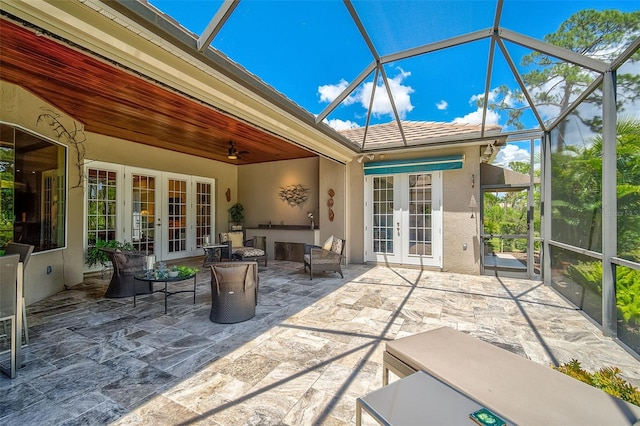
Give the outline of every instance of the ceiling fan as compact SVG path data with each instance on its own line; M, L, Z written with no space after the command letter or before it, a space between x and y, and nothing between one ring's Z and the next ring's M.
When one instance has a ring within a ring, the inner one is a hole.
M237 151L234 141L229 141L229 146L227 158L233 160L240 159L242 155L249 154L249 151Z

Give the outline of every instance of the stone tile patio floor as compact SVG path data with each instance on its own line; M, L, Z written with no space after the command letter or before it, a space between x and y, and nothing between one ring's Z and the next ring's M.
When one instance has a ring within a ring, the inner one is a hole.
M617 365L634 385L640 384L640 362L611 340L602 336L597 327L550 289L539 282L516 279L465 275L381 266L347 265L344 279L333 273L320 274L311 281L299 263L272 261L267 268L260 267L260 291L256 317L249 321L230 325L210 323L210 275L208 269L200 267L195 305L190 293L171 296L166 316L162 294L140 296L134 309L132 299L103 299L109 276L89 278L83 283L28 307L30 344L25 350L25 365L12 380L0 374L0 422L4 425L45 425L106 424L126 425L238 425L242 424L335 425L355 424L355 399L381 387L384 341L448 325L549 366L576 358L590 371L606 365ZM365 415L365 425L374 423Z

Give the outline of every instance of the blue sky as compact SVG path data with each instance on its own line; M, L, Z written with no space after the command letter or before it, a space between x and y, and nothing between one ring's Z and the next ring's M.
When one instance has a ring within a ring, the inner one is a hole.
M341 0L308 1L270 1L242 0L213 43L214 47L314 115L320 114L336 96L372 62L373 58ZM473 102L484 93L489 49L489 40L481 41L388 64L385 68L399 115L406 120L464 123L478 123L482 113ZM492 27L496 1L477 0L459 1L414 0L409 2L391 1L353 1L354 6L378 53L382 56L459 35ZM505 0L500 26L536 38L555 31L562 22L577 10L614 8L625 11L638 10L640 5L639 1L585 1ZM148 0L157 8L171 16L192 32L200 35L222 2L206 0ZM371 74L326 120L336 129L365 125L374 78ZM377 85L370 123L385 123L393 120L389 101L383 86ZM496 53L490 89L503 84L516 88L517 83L501 54ZM528 147L517 146L502 150L501 159L524 159L528 154ZM490 112L486 123L502 125L505 131L515 130L506 126L506 116ZM516 63L528 51L521 47L507 44L507 50ZM538 126L531 111L524 111L523 122L529 129Z

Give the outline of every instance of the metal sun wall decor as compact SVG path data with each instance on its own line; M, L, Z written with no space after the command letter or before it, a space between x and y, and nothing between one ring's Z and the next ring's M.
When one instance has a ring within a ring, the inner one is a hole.
M283 201L287 202L291 206L298 206L304 203L309 199L307 193L309 189L300 184L295 185L291 185L283 188L281 186L279 193L279 198Z

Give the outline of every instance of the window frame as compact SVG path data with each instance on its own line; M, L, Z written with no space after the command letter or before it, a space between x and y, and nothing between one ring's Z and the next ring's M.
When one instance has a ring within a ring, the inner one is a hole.
M63 210L64 220L64 225L63 240L61 245L57 247L39 250L35 249L33 254L48 253L67 249L68 247L69 198L69 147L63 143L52 138L13 122L4 120L0 120L0 125L8 126L34 137L61 148L64 150L64 163L62 167L64 171L63 185L64 185L62 192L64 196L64 206ZM18 216L15 210L15 188L14 191L14 235L15 233L15 223ZM13 181L15 184L15 152L14 154L14 177ZM42 193L39 193L38 203L41 203ZM15 136L13 144L15 150Z

